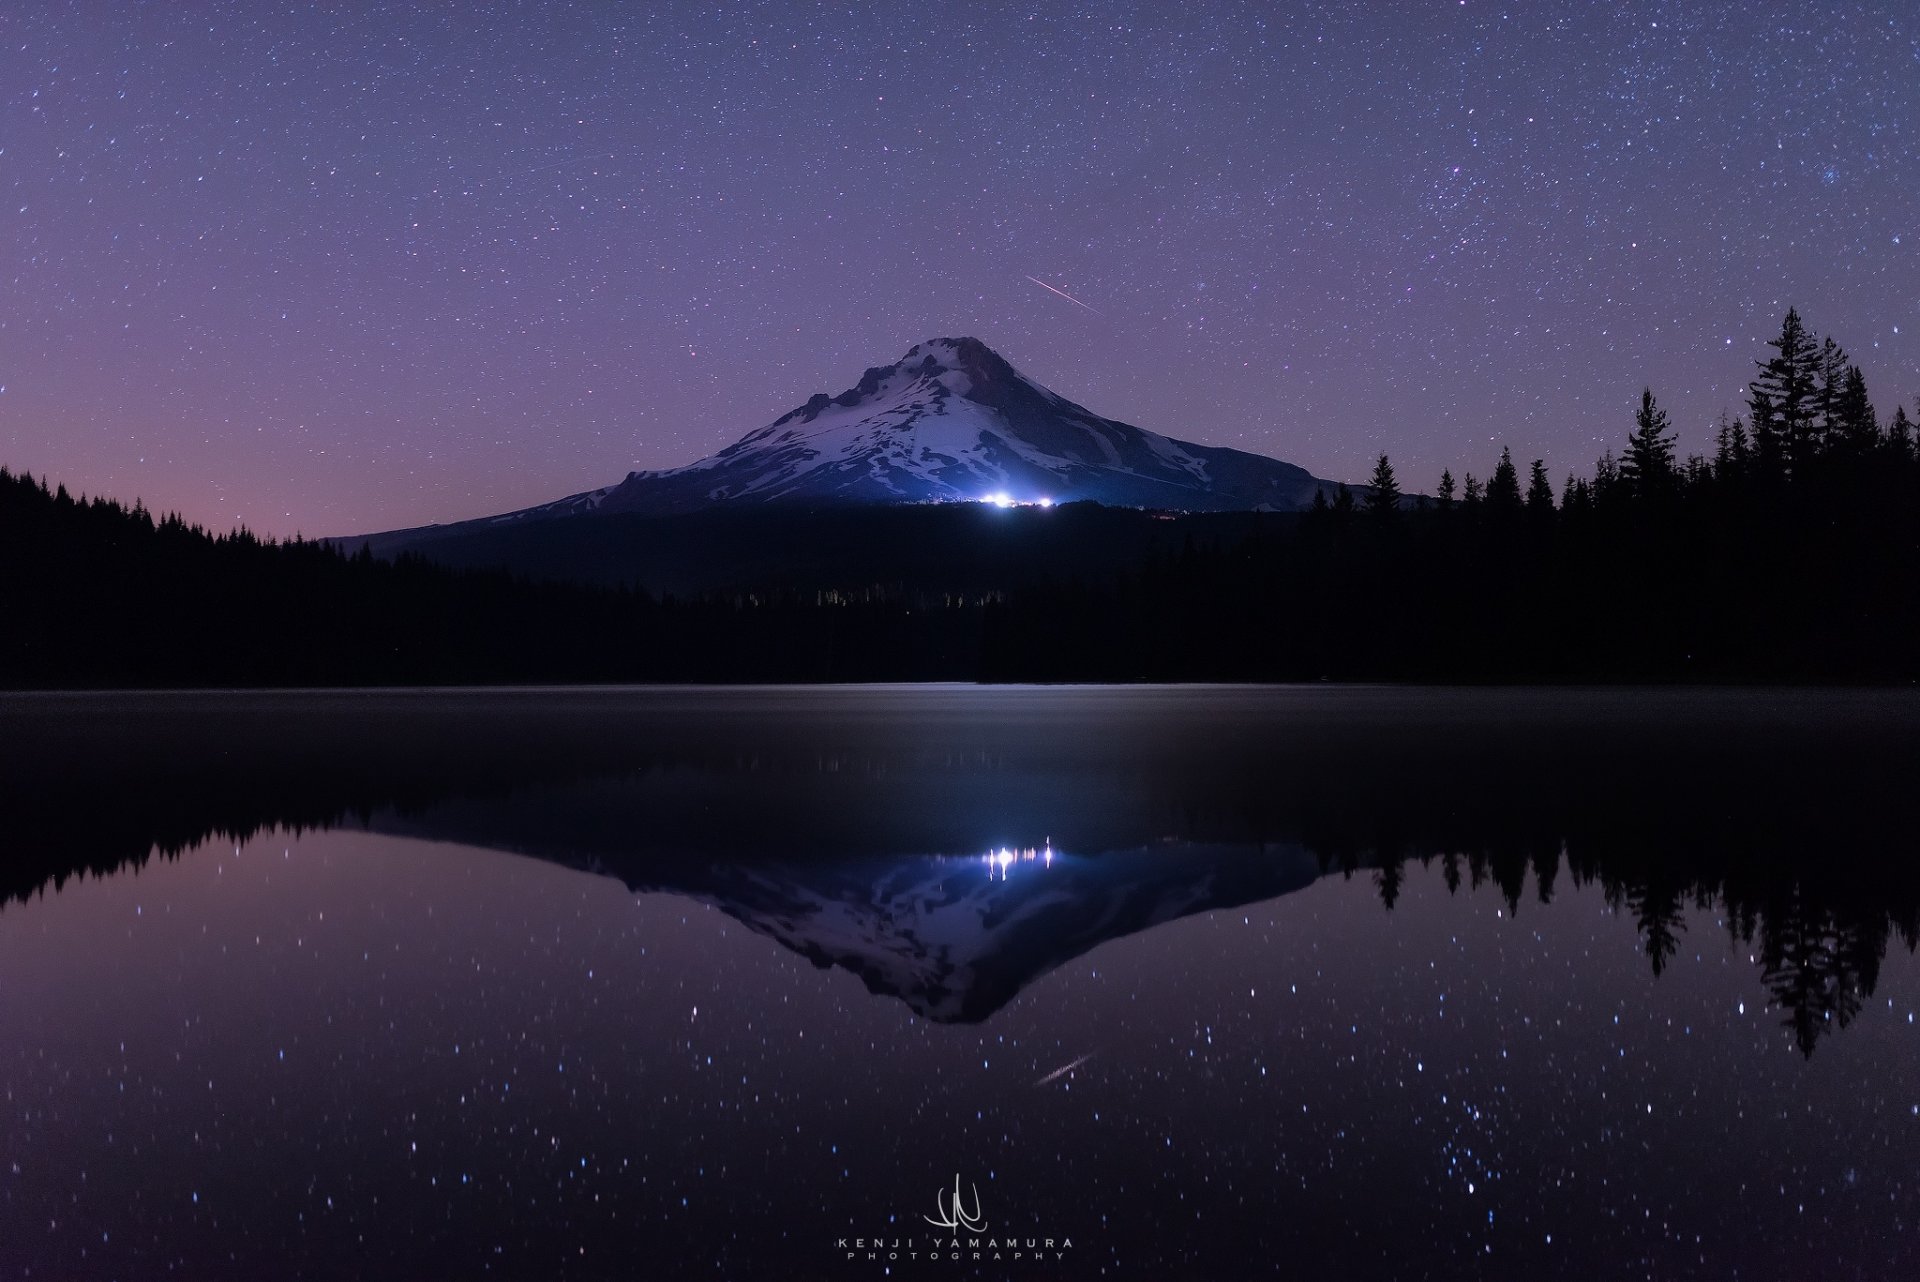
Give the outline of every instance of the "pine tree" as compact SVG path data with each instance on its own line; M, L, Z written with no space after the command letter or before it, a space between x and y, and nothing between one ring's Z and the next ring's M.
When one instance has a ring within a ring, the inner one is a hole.
M1845 352L1830 335L1822 341L1815 371L1815 400L1813 432L1809 447L1812 455L1824 454L1838 446L1844 434L1842 405L1849 362Z
M1481 483L1469 472L1465 477L1463 492L1463 506L1470 509L1479 507L1483 496Z
M1715 438L1714 475L1720 479L1727 480L1742 472L1748 460L1749 445L1744 425L1738 417L1731 417L1723 410L1717 424Z
M1402 498L1395 474L1387 454L1381 453L1369 481L1369 488L1366 498L1366 507L1372 513L1382 516L1389 516L1397 512Z
M1620 468L1611 450L1606 450L1596 462L1591 487L1596 503L1605 503L1610 501L1624 488Z
M1450 510L1454 504L1456 489L1455 481L1450 471L1444 468L1437 488L1440 510Z
M1563 513L1583 515L1591 511L1592 505L1592 491L1587 481L1577 478L1570 473L1562 492L1561 509Z
M1522 505L1522 496L1517 476L1517 470L1512 460L1510 448L1504 448L1501 457L1487 486L1486 497L1489 508L1495 512L1504 513L1518 512Z
M1659 408L1650 389L1644 389L1641 404L1635 419L1635 427L1620 465L1621 477L1635 494L1645 496L1671 489L1674 478L1675 441L1670 434L1668 415Z
M1749 387L1750 426L1756 463L1766 472L1790 476L1810 460L1816 409L1816 371L1821 353L1794 310L1790 309L1784 318L1780 336L1769 343L1775 350L1774 357L1759 363L1760 375Z
M1835 401L1832 426L1828 438L1829 447L1856 456L1870 454L1881 439L1877 417L1868 395L1863 375L1857 366L1848 365Z
M1555 508L1553 490L1542 460L1536 458L1531 465L1530 478L1525 501L1529 513L1538 516L1550 516Z
M1897 406L1888 427L1885 444L1889 452L1899 461L1904 462L1912 460L1914 456L1914 439L1911 423L1903 406Z

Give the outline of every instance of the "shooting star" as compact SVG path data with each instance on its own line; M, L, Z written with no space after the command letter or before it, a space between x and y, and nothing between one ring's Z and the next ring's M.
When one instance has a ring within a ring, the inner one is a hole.
M1036 1087L1048 1085L1082 1065L1092 1058L1096 1052L1090 1052L1043 1076L1034 1084Z
M1101 314L1087 304L1067 293L1028 274L1025 278L1077 306L1097 316Z

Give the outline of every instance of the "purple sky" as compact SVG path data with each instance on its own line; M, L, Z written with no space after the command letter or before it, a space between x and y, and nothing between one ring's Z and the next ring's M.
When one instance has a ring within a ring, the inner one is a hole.
M1860 360L1883 413L1920 393L1920 11L1908 0L1767 0L1031 5L212 4L21 1L0 9L0 462L213 524L327 535L487 514L692 460L934 335L976 334L1041 382L1095 410L1179 437L1266 452L1331 476L1357 477L1386 449L1409 485L1430 486L1442 465L1485 473L1503 442L1561 475L1624 438L1639 386L1650 382L1694 450L1721 408L1739 409L1752 362L1789 301Z

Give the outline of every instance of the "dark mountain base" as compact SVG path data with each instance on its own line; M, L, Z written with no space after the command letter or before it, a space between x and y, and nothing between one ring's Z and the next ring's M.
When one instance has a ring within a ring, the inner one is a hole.
M1712 480L1643 499L1619 493L1562 510L1483 502L1450 510L1317 511L1298 517L1227 514L1173 518L1099 507L1004 511L936 506L567 523L638 563L678 561L687 580L733 584L688 597L547 581L302 543L272 545L243 534L221 537L0 474L0 685L20 687L375 685L660 681L1283 681L1318 680L1908 683L1920 675L1920 465L1904 455L1783 485ZM584 553L569 542L555 548L552 567Z
M500 569L529 578L639 588L657 595L806 595L824 591L925 602L1000 593L1062 576L1102 581L1177 554L1192 543L1231 545L1257 533L1291 527L1298 514L1234 513L1168 514L1081 502L1048 509L965 503L889 506L768 503L667 516L612 513L497 525L470 522L330 543L350 555L364 546L385 560L410 553L459 569Z

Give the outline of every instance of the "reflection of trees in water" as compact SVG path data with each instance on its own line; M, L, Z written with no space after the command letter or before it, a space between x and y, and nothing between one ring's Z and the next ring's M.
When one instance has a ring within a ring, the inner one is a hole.
M1749 866L1693 863L1669 849L1656 857L1590 852L1580 858L1563 844L1549 843L1526 852L1510 845L1463 851L1449 849L1435 856L1378 856L1374 851L1348 850L1322 858L1331 872L1370 867L1383 904L1391 911L1400 896L1409 859L1437 869L1449 894L1493 885L1503 897L1511 915L1520 912L1530 874L1536 899L1550 903L1564 864L1575 887L1596 886L1611 909L1633 917L1654 975L1662 975L1684 938L1689 911L1718 912L1732 940L1749 949L1759 964L1766 990L1802 1053L1811 1057L1819 1038L1851 1023L1875 991L1889 943L1896 939L1913 953L1920 944L1920 903L1910 871L1876 863L1847 877L1826 877L1811 867L1762 862Z
M1803 895L1794 894L1786 911L1762 917L1758 947L1766 985L1774 1002L1788 1012L1798 1044L1809 1055L1818 1037L1830 1027L1845 1027L1874 991L1892 926L1883 914L1876 920L1844 920L1831 911L1809 904Z
M0 742L0 904L220 839L238 843L272 828L296 832L399 815L418 834L570 860L581 840L627 872L656 877L663 858L745 866L757 859L883 859L907 850L937 850L977 809L1071 850L1126 850L1167 839L1240 851L1272 842L1314 851L1324 871L1367 877L1389 910L1405 896L1409 858L1435 869L1450 893L1492 885L1512 912L1590 887L1637 923L1652 970L1663 974L1710 909L1751 955L1803 1051L1856 1016L1875 988L1889 939L1920 939L1920 872L1902 799L1920 752L1920 708L1875 724L1871 706L1825 695L1797 722L1788 696L1767 722L1742 721L1725 699L1686 717L1687 701L1644 707L1639 697L1465 694L1405 723L1401 701L1375 708L1376 722L1349 722L1363 695L1278 696L1288 717L1171 724L1158 738L1094 719L1060 741L994 709L925 725L894 710L874 723L816 724L817 709L772 716L759 704L587 691L533 696L170 698L15 703Z
M1640 885L1609 892L1609 903L1617 912L1623 908L1635 917L1655 975L1660 975L1677 950L1686 927L1683 897L1679 888L1665 885Z

